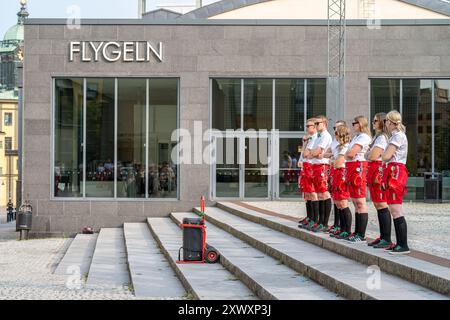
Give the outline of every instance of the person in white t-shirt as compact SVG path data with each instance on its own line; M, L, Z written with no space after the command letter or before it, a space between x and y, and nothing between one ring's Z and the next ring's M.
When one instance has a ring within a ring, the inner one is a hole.
M407 190L406 185L408 178L408 172L406 167L408 148L408 141L405 133L406 129L402 123L401 114L397 111L393 110L388 113L386 117L386 126L390 134L387 147L382 155L382 160L387 162L383 172L383 185L387 193L387 203L394 222L397 243L386 249L391 254L406 254L410 253L407 241L407 226L406 221L403 215L403 197Z
M347 226L345 223L345 214L350 215L350 221L351 219L351 213L348 207L348 200L350 196L349 194L347 185L345 181L345 155L347 151L350 140L350 130L346 125L343 125L336 127L335 132L336 143L332 149L333 156L332 167L333 165L331 184L331 193L333 201L338 208L340 222L339 226L330 232L330 237L336 237L340 236L344 238L350 233L351 225Z
M303 138L303 147L301 155L302 163L302 171L300 177L300 184L305 200L307 217L299 221L299 228L311 229L314 224L319 221L319 209L317 195L314 189L313 180L311 161L308 157L309 153L317 138L317 132L315 124L316 119L312 118L307 120L306 125L306 130L307 134Z
M386 249L392 245L391 238L391 216L388 208L385 190L381 186L382 178L383 164L381 156L387 146L388 136L384 120L386 119L386 113L376 113L373 119L372 124L375 131L375 135L369 147L366 157L369 162L368 165L368 169L367 182L371 197L372 202L377 212L380 232L380 236L367 245L371 246L376 249Z
M312 146L308 146L309 151L307 158L310 159L312 166L314 190L317 194L319 205L319 221L315 224L311 230L315 232L321 231L324 232L329 232L330 230L328 223L332 205L331 198L328 188L329 170L330 172L329 158L324 157L325 152L331 147L332 139L331 134L327 131L328 121L326 117L321 115L316 117L315 125L317 130L317 138Z
M339 143L336 138L336 132L340 126L346 126L346 122L343 120L337 120L333 129L335 134L332 141L331 146L325 153L323 156L330 159L330 191L333 188L332 183L332 179L334 171L334 167L331 163L332 161L336 160L334 156L333 150L337 150L336 149ZM340 231L341 217L341 211L338 207L334 201L333 195L330 195L333 201L334 221L333 225L330 231L330 235ZM347 144L345 151L347 150ZM345 164L345 158L344 161Z
M367 167L367 162L364 156L368 149L371 142L371 133L368 124L368 119L363 116L356 116L352 124L354 135L349 145L346 155L346 180L352 202L355 208L355 232L351 234L345 239L353 243L361 243L366 242L365 236L368 220L368 212L366 202L366 189ZM351 221L346 221L346 225L351 225Z

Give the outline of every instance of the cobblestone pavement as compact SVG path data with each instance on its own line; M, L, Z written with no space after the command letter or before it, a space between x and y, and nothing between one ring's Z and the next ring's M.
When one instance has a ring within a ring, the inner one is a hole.
M54 239L35 239L26 241L4 240L0 242L0 300L7 299L45 299L56 300L79 299L134 299L132 292L127 288L118 288L114 290L88 289L84 287L84 281L79 281L79 277L75 276L62 276L51 274L56 265L58 259L71 239L52 238ZM4 226L0 232L6 231Z
M411 248L431 254L450 259L450 204L431 204L410 202L404 204L404 210L408 228L408 241ZM302 217L306 215L305 210L305 206L303 201L254 201L245 203L268 210L297 217ZM368 203L369 213L369 221L367 235L371 237L376 237L379 233L377 215L376 211L371 202ZM393 241L395 241L395 233L392 229ZM350 205L352 212L354 212L354 206ZM333 212L330 218L331 223L333 220Z

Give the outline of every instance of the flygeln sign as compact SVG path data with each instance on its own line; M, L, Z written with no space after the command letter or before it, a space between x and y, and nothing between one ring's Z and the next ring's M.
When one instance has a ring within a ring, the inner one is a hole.
M115 62L119 61L128 62L149 62L153 59L159 62L163 62L163 46L160 41L156 47L147 41L124 41L120 42L112 41L71 41L69 45L69 59L71 63L76 59L82 62L97 62L101 60L105 60L109 62Z

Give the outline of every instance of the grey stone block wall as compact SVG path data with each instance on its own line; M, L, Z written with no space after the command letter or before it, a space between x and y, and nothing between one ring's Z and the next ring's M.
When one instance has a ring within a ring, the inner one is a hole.
M91 225L96 228L120 226L123 222L142 221L151 216L166 216L172 211L190 210L198 205L200 193L209 194L210 169L208 165L182 165L180 169L180 199L176 201L71 201L51 200L51 110L52 76L80 76L84 77L103 76L142 76L147 77L170 76L180 78L180 126L193 132L193 120L203 120L205 129L209 124L209 77L327 77L327 40L326 26L202 25L83 25L80 30L70 30L64 25L25 25L25 46L24 149L23 176L24 198L31 199L35 209L33 232L46 234L79 232L84 225ZM363 26L348 26L347 78L345 118L348 122L357 114L369 115L368 89L369 77L428 77L439 76L450 77L450 25L412 26L384 26L379 30L370 30ZM147 63L69 62L68 47L70 40L115 41L147 40L164 43L164 63L151 62Z

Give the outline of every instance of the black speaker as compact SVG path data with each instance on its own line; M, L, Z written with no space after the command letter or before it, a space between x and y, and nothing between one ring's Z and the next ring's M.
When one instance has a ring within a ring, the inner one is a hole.
M202 228L190 227L183 227L183 261L202 261L202 247L203 239ZM203 224L202 219L200 218L183 218L183 224L199 225L199 226Z

